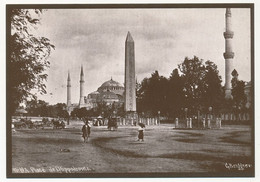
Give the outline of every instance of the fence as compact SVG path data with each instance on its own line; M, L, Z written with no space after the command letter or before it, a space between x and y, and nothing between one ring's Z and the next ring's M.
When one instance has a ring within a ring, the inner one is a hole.
M210 117L214 119L216 118L220 118L224 121L247 121L251 120L250 114L248 113L236 113L238 114L232 113L224 113L216 115L212 114L214 115L202 114L199 116L202 118L206 118Z
M133 125L131 126L138 124L138 123L142 123L146 125L158 125L160 124L160 120L157 118L144 118L140 117L136 119L131 118L133 119L119 118L117 120L118 125Z
M190 118L182 119L176 118L175 121L175 128L185 128L189 129L194 128L206 129L217 128L221 128L222 126L222 122L221 118L212 118L208 117L210 118L194 119Z
M241 121L249 121L251 118L249 113L241 113L237 114L231 113L227 113L225 114L221 114L221 119L223 120L236 121L234 120Z
M44 117L30 116L12 116L12 120L18 120L22 119L31 120L33 122L42 121L43 117L44 118L49 120L56 119L58 118L48 117Z

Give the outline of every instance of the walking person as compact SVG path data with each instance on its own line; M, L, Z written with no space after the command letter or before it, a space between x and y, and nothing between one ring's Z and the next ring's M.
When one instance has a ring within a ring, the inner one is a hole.
M90 136L91 129L91 125L89 121L87 121L87 141Z
M88 139L90 135L91 126L89 122L90 121L86 121L83 126L82 129L82 136L84 140L84 142L88 141Z
M140 141L144 141L144 131L145 125L142 123L138 123L139 126L138 131L138 140L136 141L142 140Z

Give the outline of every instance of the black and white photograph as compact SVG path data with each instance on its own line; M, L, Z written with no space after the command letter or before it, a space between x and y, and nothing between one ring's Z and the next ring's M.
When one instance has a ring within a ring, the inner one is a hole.
M195 4L40 4L6 4L6 172L7 178L68 178L153 178L160 177L171 178L194 177L255 177L255 124L254 29L254 4L199 4Z

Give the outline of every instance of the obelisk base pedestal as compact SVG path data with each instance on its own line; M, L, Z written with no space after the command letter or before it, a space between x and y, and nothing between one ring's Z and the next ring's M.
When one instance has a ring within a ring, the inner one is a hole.
M127 125L129 125L136 126L138 122L138 115L136 111L127 111L125 115L125 120Z

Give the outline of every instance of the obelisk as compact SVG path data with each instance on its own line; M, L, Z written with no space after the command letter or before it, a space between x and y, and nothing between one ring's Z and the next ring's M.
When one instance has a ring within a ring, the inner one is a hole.
M225 53L223 54L225 59L225 98L228 99L232 99L231 90L232 84L231 86L231 81L232 77L231 74L233 70L233 63L234 53L232 50L232 41L234 34L234 33L232 30L231 16L231 12L230 8L226 8L226 13L225 17L226 23L226 31L224 32L225 44Z
M134 41L130 33L131 32L128 32L125 43L125 110L127 114L127 116L125 117L132 118L131 117L135 119L136 111L136 92L135 73L135 56Z
M71 100L71 85L70 72L68 72L67 85L67 110L70 114Z
M83 67L81 64L80 82L80 93L79 108L81 108L84 104L84 78Z

